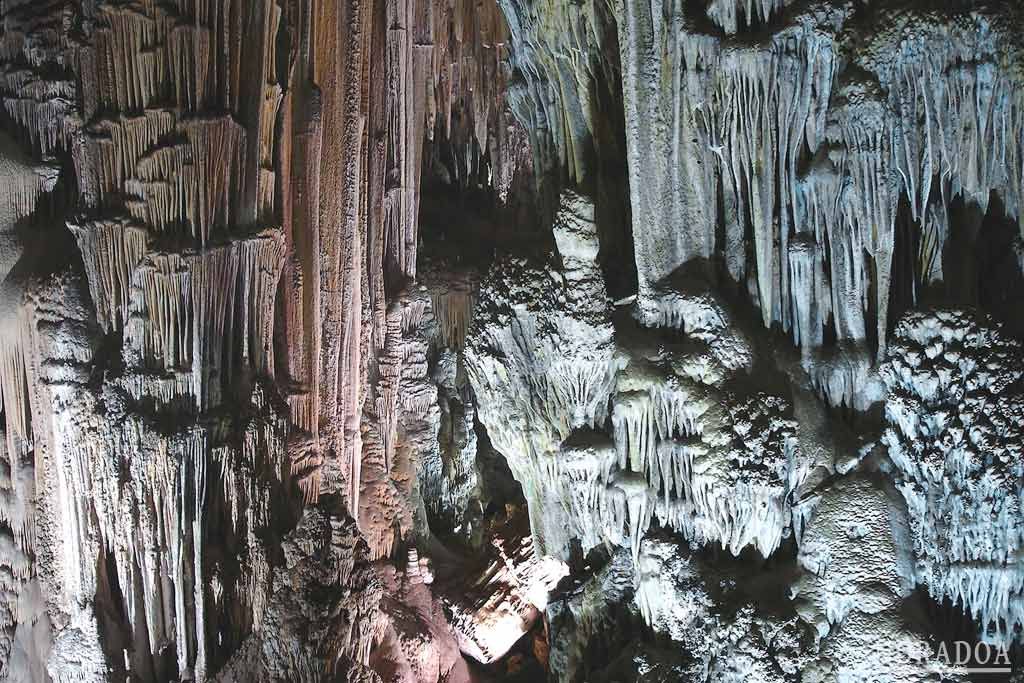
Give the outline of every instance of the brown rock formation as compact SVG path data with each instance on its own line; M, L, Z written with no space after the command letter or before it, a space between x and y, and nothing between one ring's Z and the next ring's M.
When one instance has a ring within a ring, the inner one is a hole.
M396 437L427 417L432 402L405 392L426 377L425 360L415 361L416 330L429 299L405 294L416 272L417 222L424 143L457 148L466 168L502 156L504 22L495 4L425 0L333 1L285 0L114 0L97 2L6 2L1 9L0 90L15 140L3 139L3 235L11 235L4 257L2 393L7 439L4 516L11 527L3 651L43 678L101 680L121 672L146 680L207 679L221 669L239 647L263 649L250 663L231 658L227 680L253 680L271 647L289 649L291 659L272 674L314 680L340 668L365 666L389 627L374 570L352 583L352 564L386 558L412 531L416 443L398 445ZM313 609L339 609L325 639L268 644L298 635L281 624ZM20 239L43 203L73 234L78 253L47 253L46 242L66 232L57 220ZM302 571L323 588L292 584L296 604L281 603L282 590L309 562L320 563ZM312 515L344 543L326 541L304 520ZM25 649L26 628L53 645ZM328 586L350 596L335 604Z

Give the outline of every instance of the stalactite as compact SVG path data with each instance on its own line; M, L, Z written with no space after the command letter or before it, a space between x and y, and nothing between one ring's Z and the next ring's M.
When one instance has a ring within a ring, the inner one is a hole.
M454 166L449 169L451 183L460 187L476 187L478 183L497 187L495 179L517 151L504 142L506 68L502 62L508 57L508 31L497 3L476 3L460 1L453 3L430 3L428 21L420 29L416 73L427 75L429 80L425 101L418 105L424 107L426 137L437 150L447 147L454 158ZM491 178L482 178L480 172L484 155L490 152Z
M728 34L735 34L739 29L767 23L778 10L793 2L793 0L713 0L708 4L707 16L711 19Z
M230 226L235 219L233 206L242 192L240 172L245 164L245 132L239 125L230 119L191 120L179 125L178 130L187 142L157 149L142 157L136 165L135 174L125 182L125 191L132 197L127 204L128 212L157 232L165 232L177 225L184 224L192 237L205 244L210 241L215 229Z
M95 176L87 185L85 180L80 181L80 185L97 188L97 196L89 198L102 204L110 194L120 192L128 179L133 177L140 161L163 140L175 131L175 118L172 112L158 109L149 109L139 116L122 116L116 119L102 119L93 123L87 130L84 154L92 161L88 166L83 165L82 170Z
M272 294L276 289L283 257L282 238L278 231L267 231L255 237L236 241L193 254L151 253L133 270L128 322L125 332L126 359L138 367L154 370L191 372L195 404L200 410L219 404L222 391L230 386L237 367L249 367L266 376L273 376L272 334L273 326ZM237 349L238 358L225 353L225 349Z
M838 59L850 10L835 8L819 16L796 7L791 21L748 44L726 46L723 38L696 29L688 8L674 7L663 17L650 16L645 5L616 4L621 49L641 315L650 324L661 324L658 312L672 288L667 279L685 264L712 258L717 224L725 222L728 270L734 278L752 272L763 324L791 330L813 375L823 341L820 330L832 324L838 343L853 347L875 343L876 358L882 358L887 344L897 202L903 193L909 200L913 219L924 235L927 278L939 277L934 250L945 242L943 212L957 195L986 209L991 191L1005 198L1008 214L1017 217L1021 185L1020 86L1002 65L1013 58L1002 23L985 12L968 13L955 23L910 11L894 14L893 21L854 52L853 67ZM786 3L720 1L709 6L707 14L729 34L743 30L743 21L765 23ZM745 225L750 228L753 259L746 265ZM645 88L652 77L671 85L656 91ZM686 229L649 230L650 225L687 225ZM818 283L813 287L793 288L792 278ZM649 162L667 154L667 165ZM721 217L716 196L723 197Z
M581 183L593 175L590 145L599 125L599 105L595 89L611 72L612 67L602 50L611 22L604 2L590 0L580 3L564 3L547 0L532 3L519 0L502 0L501 4L508 22L509 41L514 48L511 55L514 80L509 87L508 100L517 117L526 126L534 154L535 173L538 179L565 174L573 181Z
M1 206L4 240L20 249L18 230L63 170L78 196L73 217L63 217L80 250L93 309L77 283L66 303L79 318L64 318L31 277L35 263L5 253L18 278L5 283L0 382L9 451L36 459L36 474L52 493L39 502L40 524L21 518L12 487L2 486L3 514L16 545L38 546L53 628L50 678L75 680L74 655L81 653L81 675L129 674L146 679L212 677L233 648L260 641L268 613L275 626L300 607L279 597L286 567L302 566L309 580L303 600L338 608L320 645L295 645L294 668L315 681L345 666L366 669L389 623L375 608L381 597L365 557L386 558L412 528L412 489L419 449L436 437L438 407L429 387L423 320L428 320L428 296L401 299L400 292L415 277L420 178L424 140L468 148L476 166L502 134L504 26L496 5L426 3L303 3L210 1L57 3L37 7L12 0L1 8L0 95L13 123L24 128L34 159L24 161L15 142L3 145L11 182ZM381 508L381 537L355 528L342 512L317 517L322 492L356 518L376 460L392 504ZM310 545L306 527L280 542L303 507L330 531ZM108 661L99 641L116 632L125 639L125 662ZM471 312L459 303L449 328L462 340Z
M468 328L472 319L473 307L473 296L471 292L450 291L432 295L432 306L441 331L441 340L444 345L451 348L460 349L464 346Z
M95 221L81 225L69 224L69 228L76 236L85 266L91 294L97 313L98 320L105 330L123 327L128 318L132 274L148 250L148 239L145 229L126 221Z

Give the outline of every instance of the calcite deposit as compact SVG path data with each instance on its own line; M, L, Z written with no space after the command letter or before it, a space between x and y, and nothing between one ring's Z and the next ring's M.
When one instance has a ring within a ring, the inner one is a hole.
M48 683L135 681L426 683L658 681L800 683L1021 680L1024 659L1024 5L983 0L0 0L0 680Z

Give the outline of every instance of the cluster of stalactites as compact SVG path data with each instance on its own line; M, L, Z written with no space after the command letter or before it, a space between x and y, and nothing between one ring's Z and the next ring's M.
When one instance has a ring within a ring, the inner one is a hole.
M653 516L689 540L702 545L716 542L736 555L750 545L766 557L776 550L791 527L793 514L788 503L790 493L805 479L807 471L797 458L793 423L786 418L787 402L777 397L761 394L742 402L712 390L688 390L656 383L644 391L621 392L615 397L612 417L619 469L602 477L610 497L603 509L605 529L612 529L619 538L630 538L635 551Z
M82 87L84 131L73 153L81 196L86 204L113 212L125 211L154 233L176 232L204 244L220 233L268 220L274 215L277 180L273 157L275 128L282 99L282 86L276 82L281 55L276 52L283 10L274 2L257 2L236 6L225 0L196 4L183 0L167 5L148 1L131 5L100 4L88 23L88 40L76 44L73 64Z
M86 199L116 209L122 203L128 214L154 234L183 234L203 245L235 224L244 224L247 218L238 202L245 194L247 137L244 129L230 117L176 121L172 112L150 109L141 115L102 120L93 125L85 137L85 148L80 157L89 161L82 164L80 182Z
M124 220L106 220L86 223L82 225L72 224L68 226L77 239L90 288L90 293L96 309L97 320L105 331L122 329L127 322L131 298L132 274L148 250L148 237L145 229Z
M505 105L507 72L505 62L509 53L508 28L496 2L483 3L459 0L449 3L427 2L428 10L416 30L424 37L414 47L418 54L430 49L425 67L430 71L417 76L416 82L428 81L422 116L422 133L434 144L433 155L446 164L446 181L461 188L482 186L495 189L501 201L507 200L507 191L521 163L514 135L510 135Z
M88 91L86 114L91 115L95 110L137 111L169 102L177 109L194 112L217 108L234 112L244 111L248 69L252 69L270 76L279 56L273 43L280 25L282 9L274 3L258 2L235 8L225 0L206 2L183 0L166 3L145 0L131 5L104 3L97 8L91 44L82 48L88 55L79 65L84 79L98 78L95 90ZM256 35L247 37L243 32L245 23L251 23Z
M429 32L433 47L433 86L427 89L427 135L433 137L436 130L454 144L477 144L482 151L488 149L489 127L501 110L504 91L504 72L501 67L502 58L506 53L508 38L504 19L496 3L475 3L468 0L457 0L451 3L431 5L431 24L421 29ZM456 130L458 126L469 126L465 131Z
M221 404L222 394L245 370L271 379L274 375L272 340L275 295L284 260L285 238L278 229L261 229L275 212L276 175L273 158L281 88L277 83L282 9L272 1L234 5L228 1L159 3L147 1L130 5L104 3L89 12L83 40L73 41L75 58L69 61L80 81L83 128L72 154L83 204L104 217L69 224L81 250L98 321L105 331L123 331L123 352L129 372L122 382L135 399L163 410L190 407L199 413Z
M20 148L18 142L6 133L0 132L0 208L0 233L8 233L12 237L5 240L5 252L0 258L4 270L0 272L0 276L4 276L17 257L17 250L12 242L13 232L19 222L33 213L40 198L55 187L59 172L55 164L35 162Z
M529 132L537 179L548 177L554 172L565 172L571 180L580 183L591 176L592 139L598 131L601 113L595 88L600 79L612 74L604 51L611 20L606 2L599 0L570 3L547 0L540 2L524 2L520 0L499 0L508 20L511 46L511 62L515 76L507 94L513 111Z
M172 253L151 251L144 231L128 222L99 221L72 227L79 240L95 310L85 302L85 283L75 278L7 287L0 378L10 448L30 444L52 464L46 475L47 553L57 558L54 573L61 586L48 600L77 620L81 603L95 599L103 557L111 557L124 603L120 606L135 637L131 668L147 677L162 678L159 648L173 643L179 670L204 676L210 634L225 628L236 638L260 624L270 580L267 553L256 533L270 525L274 500L288 484L284 440L287 424L275 414L259 384L250 394L253 418L234 431L220 422L190 421L170 435L154 430L150 412L203 412L219 405L222 389L232 386L242 369L268 378L273 376L271 345L274 294L283 256L283 237L276 230L198 252ZM125 373L108 379L100 400L90 387L96 321L111 330L123 326ZM233 583L205 562L207 515L219 509L244 564ZM5 513L21 527L32 522L11 499ZM34 537L31 531L18 531L24 545ZM18 466L11 471L20 483L26 473ZM31 495L18 485L17 499ZM229 432L241 435L237 442L228 442ZM227 609L228 598L242 607Z
M838 60L837 35L848 18L844 11L802 16L755 45L729 45L710 35L674 30L683 16L651 17L646 5L618 4L634 225L641 300L656 300L661 293L657 285L684 263L723 251L730 276L749 287L767 325L778 324L791 331L814 375L819 363L833 385L842 368L828 362L822 333L831 326L838 344L867 351L868 339L877 340L877 358L885 354L892 277L909 277L893 267L897 205L901 194L909 200L912 217L921 232L917 288L942 277L941 255L948 231L947 205L958 195L984 209L995 191L1011 216L1018 216L1024 172L1024 87L1011 66L1007 39L987 16L972 13L957 20L928 18L909 9L880 18L887 27L856 48L850 67ZM709 12L730 30L740 2L714 2ZM762 21L781 3L747 3L746 18L759 7ZM863 378L856 367L843 382L851 386ZM850 404L855 390L829 393ZM716 244L716 225L725 224L724 243ZM844 78L844 69L861 68L864 76ZM645 85L653 79L670 85L653 91Z
M121 597L110 613L125 616L131 671L146 679L207 677L212 658L206 647L237 645L267 613L272 551L264 545L268 528L296 484L306 504L316 503L324 480L339 485L353 515L360 509L363 455L380 460L397 509L409 504L407 469L414 417L428 436L436 402L421 385L427 371L424 343L407 343L429 303L391 301L391 285L415 276L420 147L428 130L493 153L502 103L505 26L495 5L395 2L378 14L367 5L175 0L35 7L14 1L4 4L0 94L11 117L26 128L41 155L65 150L73 162L82 213L70 228L79 245L94 309L75 321L80 338L61 339L64 356L53 353L46 336L61 326L32 299L4 305L0 375L8 442L53 458L49 551L59 555L53 603L76 627L87 607ZM284 392L308 390L312 397L292 414L302 431L286 445L287 423L269 404L259 381L275 379L273 325L281 308L290 328L276 350L295 348L310 376L281 377ZM366 663L385 626L379 614L353 613L352 619L336 618L327 637L345 655ZM328 584L348 583L358 533L332 517L329 548L310 544L288 568L331 552L336 564ZM29 212L57 174L33 171L28 183L10 185L10 209L20 216ZM454 300L444 327L450 342L461 345L473 303L467 298ZM121 346L119 359L94 356L96 324ZM301 306L296 316L280 301L293 293L278 287L286 259ZM344 450L350 462L322 477L323 454ZM364 451L359 440L363 407L377 422ZM11 525L30 527L13 505L4 509ZM213 530L233 567L209 549ZM317 440L319 425L336 432L327 446ZM288 110L283 110L283 74L290 74ZM392 548L374 538L374 557L388 555ZM380 373L380 385L367 388L367 368ZM30 543L29 531L11 532L15 544ZM404 508L390 521L409 526ZM105 581L121 590L101 596ZM378 85L367 93L365 73Z
M138 643L131 657L131 669L162 677L158 646L173 642L178 669L201 678L208 668L210 636L222 629L236 639L261 624L268 597L270 571L268 553L258 535L270 525L272 508L288 480L284 444L286 424L267 403L262 387L255 387L250 406L254 414L240 425L238 443L225 442L229 430L226 424L195 425L170 435L156 433L138 414L126 413L116 421L102 422L84 412L90 401L83 400L78 419L62 421L56 436L60 466L68 475L58 478L59 496L68 502L62 514L63 567L65 600L89 599L97 584L95 569L102 556L111 556L124 602L121 606ZM219 518L229 526L216 532L219 539L237 552L242 562L230 569L207 557L209 534Z
M443 292L433 293L431 297L433 312L439 328L441 343L446 347L453 349L460 350L464 347L466 336L472 317L474 298L473 292L456 289L450 289Z
M735 554L754 546L765 558L775 552L792 527L795 514L788 503L790 495L807 477L807 467L796 447L795 428L783 398L759 393L748 400L739 400L711 386L661 380L642 388L631 388L630 369L619 370L620 388L611 400L612 439L585 425L577 425L555 452L508 458L511 469L530 497L532 527L541 551L560 557L576 538L585 552L600 544L623 545L635 553L654 518L696 544L718 544ZM488 431L499 450L516 444L535 448L544 442L544 433L520 435L521 427L495 426ZM490 419L487 393L480 398L486 421ZM539 425L535 416L527 424Z
M191 395L198 410L219 404L222 388L228 387L240 368L248 368L262 376L274 377L273 331L275 294L284 259L284 240L279 230L267 230L259 234L195 252L159 252L151 249L146 231L127 221L97 221L71 227L79 244L99 322L106 330L124 328L124 355L129 367L139 371L155 371L176 376L182 391Z
M767 23L779 9L793 2L793 0L712 0L708 4L707 15L728 34L736 34L738 30L747 28Z
M69 8L60 2L39 9L28 0L15 0L5 4L0 20L4 26L0 43L0 99L7 114L23 131L33 147L45 158L69 148L81 122L76 109L77 83L67 71L67 64L74 61L74 51L59 28L69 16Z

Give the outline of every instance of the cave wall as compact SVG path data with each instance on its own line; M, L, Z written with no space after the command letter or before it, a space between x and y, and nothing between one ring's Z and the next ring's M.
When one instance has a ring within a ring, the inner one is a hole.
M102 680L128 674L139 680L212 679L221 669L240 680L326 676L339 668L366 668L372 650L392 636L380 604L383 586L370 563L389 556L412 532L410 445L396 443L401 421L425 420L431 400L416 398L415 332L426 306L407 287L416 276L419 188L424 144L500 149L491 108L500 106L503 20L495 7L429 2L189 2L9 2L2 6L6 190L3 380L5 431L5 674L37 680ZM306 613L302 636L281 621L300 620L301 600L336 606L325 614ZM459 654L452 645L435 664L435 677L454 667ZM297 597L289 603L282 580Z
M1020 572L1024 421L1019 309L1024 262L1024 77L1019 6L984 2L785 0L497 0L5 0L0 37L0 388L4 433L0 463L0 674L5 680L462 681L547 675L556 680L923 680L945 664L933 654L895 664L872 657L868 643L891 642L926 650L942 629L905 616L923 602L963 611L973 640L1010 647L1024 629L1024 572Z

